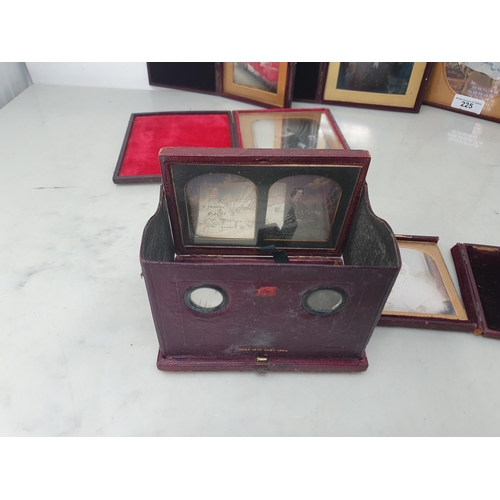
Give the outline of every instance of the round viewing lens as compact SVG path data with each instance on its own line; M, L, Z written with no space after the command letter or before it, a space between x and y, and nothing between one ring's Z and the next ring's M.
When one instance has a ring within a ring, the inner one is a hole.
M337 289L331 288L322 288L318 289L312 290L305 295L303 303L305 309L314 314L323 315L332 314L341 310L345 305L347 301L344 293Z
M225 297L221 291L211 286L201 286L188 290L185 295L185 302L190 308L200 312L213 312L220 309L225 306Z

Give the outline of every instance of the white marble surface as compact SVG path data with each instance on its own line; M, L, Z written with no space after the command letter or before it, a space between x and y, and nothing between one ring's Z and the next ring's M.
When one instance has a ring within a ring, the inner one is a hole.
M158 346L139 263L139 244L144 224L157 208L158 185L115 186L111 179L131 112L185 110L250 109L254 107L223 98L171 90L139 91L34 85L0 110L0 271L0 436L285 436L500 435L500 341L459 333L377 327L366 351L371 366L364 374L258 374L254 373L172 374L158 372L155 365ZM449 250L457 241L500 245L500 124L424 106L418 115L332 106L332 111L352 148L368 149L373 154L368 180L373 211L388 221L397 233L439 235L440 247L456 283ZM313 107L296 102L293 107Z

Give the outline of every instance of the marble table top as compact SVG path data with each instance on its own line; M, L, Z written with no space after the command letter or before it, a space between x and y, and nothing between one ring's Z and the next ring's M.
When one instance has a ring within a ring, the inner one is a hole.
M0 275L0 436L485 436L500 435L500 341L461 333L403 328L376 328L367 350L369 371L357 374L162 373L156 369L157 339L139 263L139 245L144 225L157 208L159 185L114 185L112 176L131 112L252 109L256 107L219 97L167 89L131 90L33 85L0 110ZM439 245L456 286L456 277L449 249L459 241L500 246L500 124L425 106L416 114L329 106L352 149L368 149L373 157L367 179L374 213L388 221L395 233L440 236ZM293 107L318 107L296 102Z

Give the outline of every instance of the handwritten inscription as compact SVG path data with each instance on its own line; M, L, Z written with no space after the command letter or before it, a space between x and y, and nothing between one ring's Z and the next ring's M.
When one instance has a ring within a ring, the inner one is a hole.
M256 206L257 194L255 185L249 181L244 181L219 185L203 186L200 192L200 200L196 231L197 236L210 238L247 239L253 239L255 234Z

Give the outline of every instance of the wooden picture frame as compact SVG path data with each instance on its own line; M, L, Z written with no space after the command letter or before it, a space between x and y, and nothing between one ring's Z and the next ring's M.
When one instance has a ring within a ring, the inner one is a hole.
M290 107L292 98L295 69L295 63L282 62L278 63L258 63L212 62L147 62L149 85L222 96L268 108L285 108Z
M329 62L323 74L323 86L321 92L321 102L341 105L374 108L415 113L419 112L431 69L431 63L422 62L406 63L382 63L373 62L351 63Z
M172 221L177 253L195 255L262 255L258 248L272 244L286 248L288 255L317 255L340 256L355 211L363 188L370 160L369 152L346 150L295 150L293 156L284 150L233 149L163 148L159 155L168 208ZM281 224L269 215L281 204ZM297 195L304 197L296 201Z
M408 236L396 235L401 257L402 267L387 301L378 324L382 326L402 326L431 329L473 332L476 326L469 318L461 300L456 290L447 267L437 244L439 238L426 236Z
M221 62L221 88L220 95L268 107L284 108L290 106L293 87L293 64L285 62L269 63Z
M434 64L427 89L424 96L424 104L491 121L500 122L500 63L461 63L439 62ZM471 98L472 105L468 103L467 97Z

